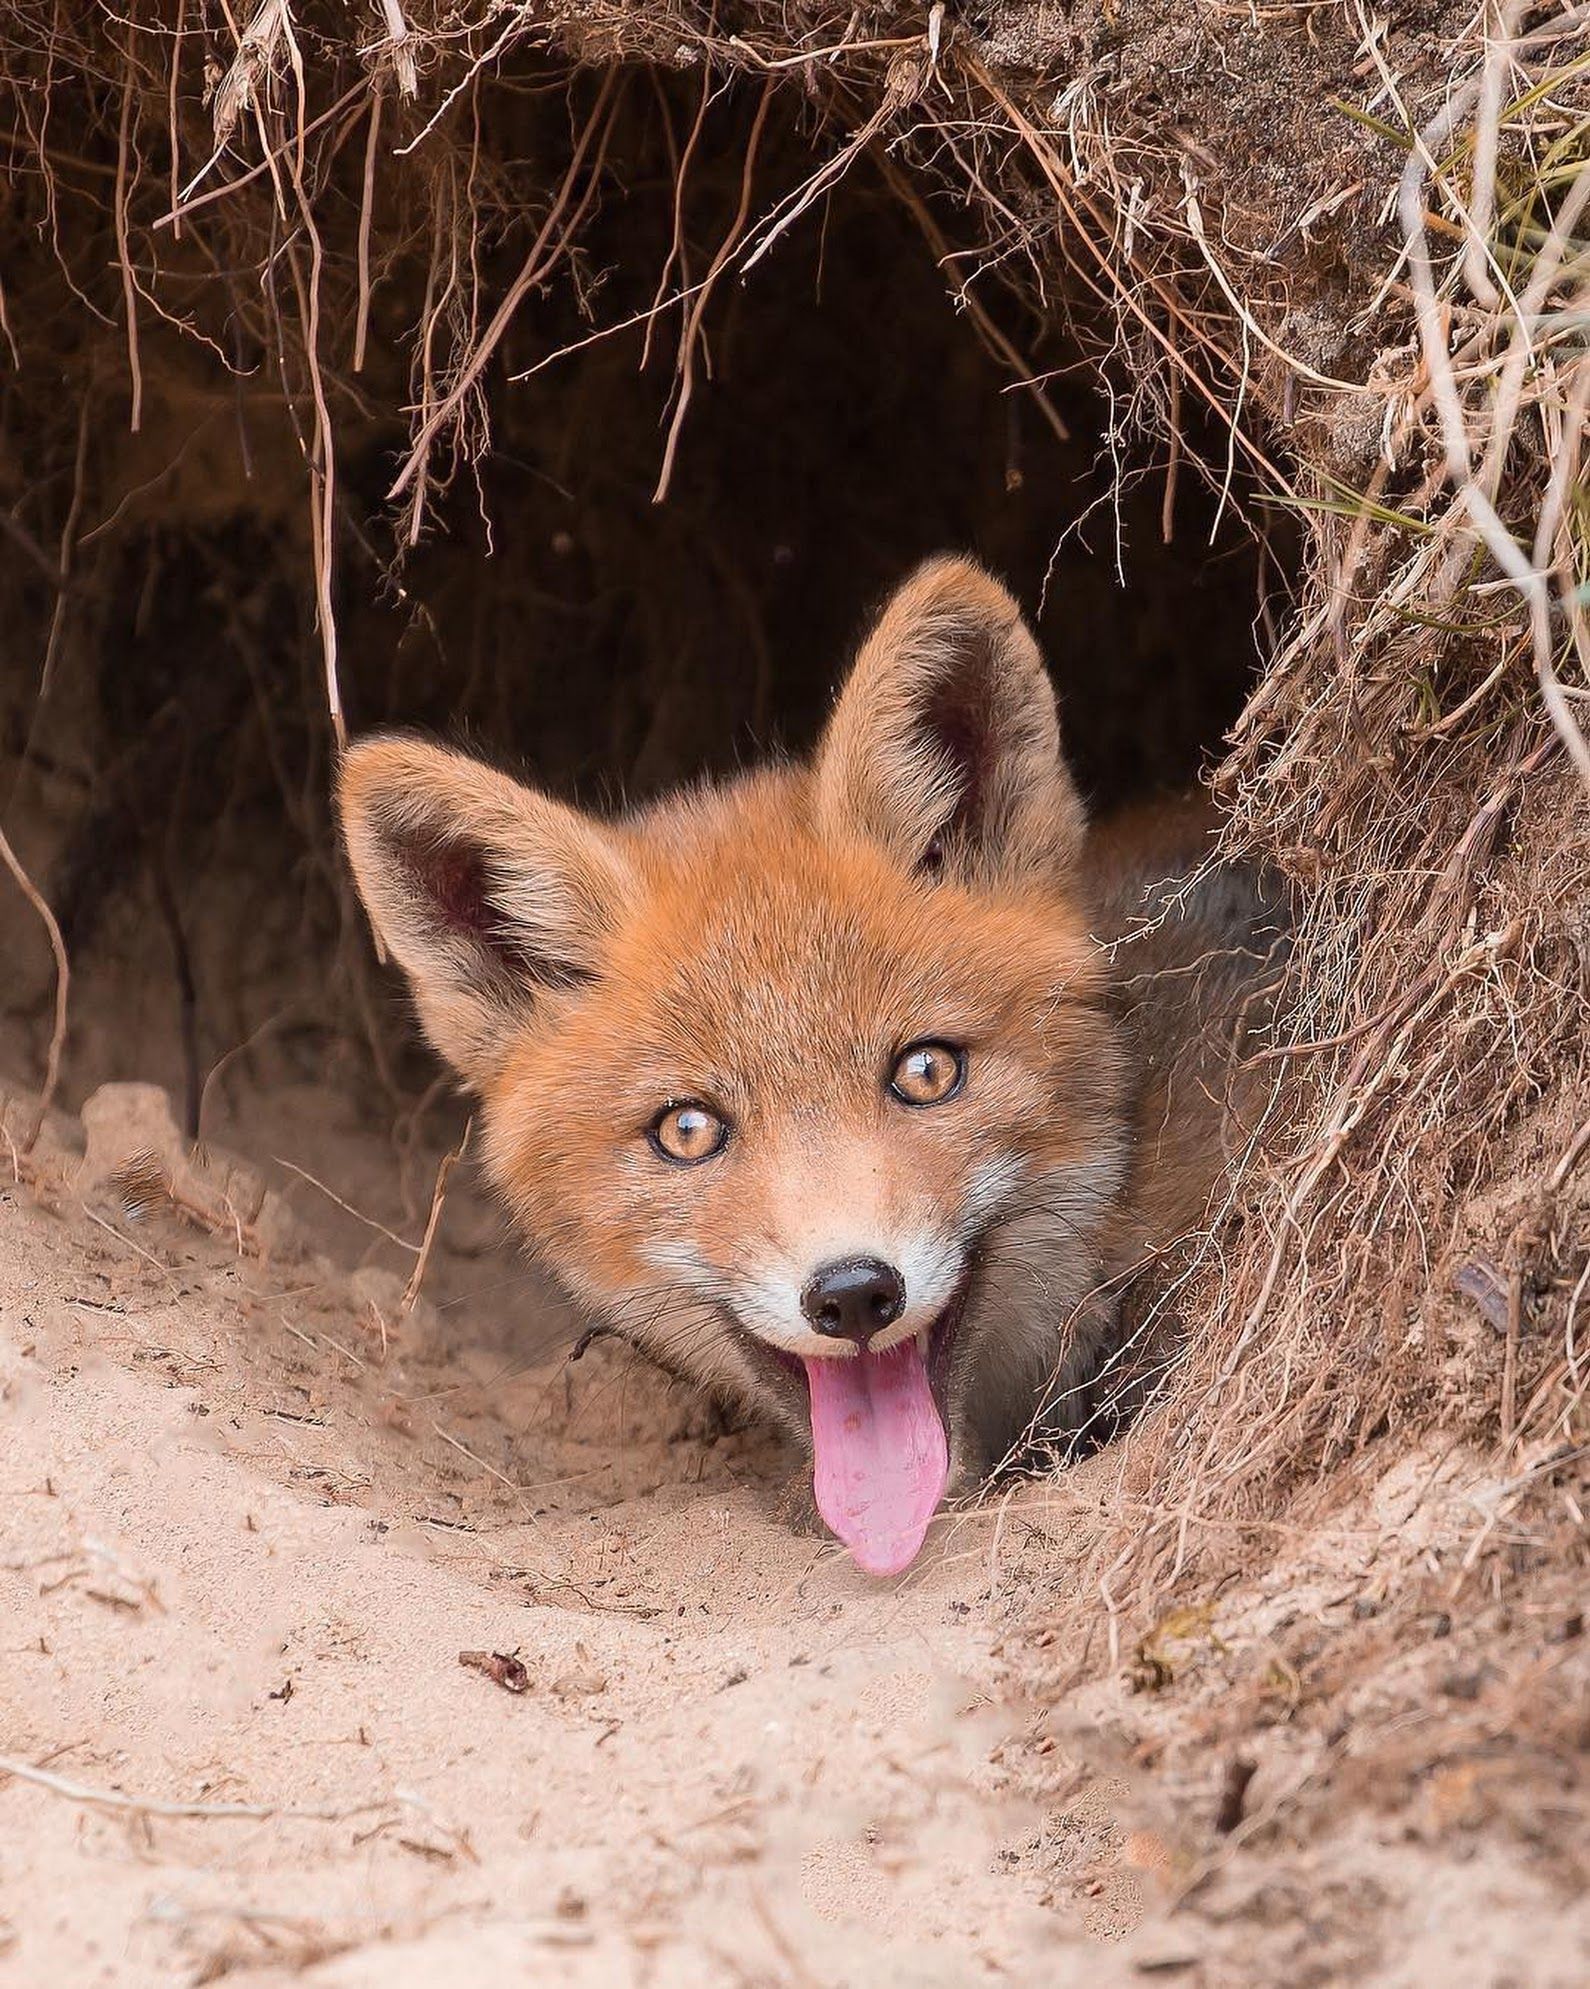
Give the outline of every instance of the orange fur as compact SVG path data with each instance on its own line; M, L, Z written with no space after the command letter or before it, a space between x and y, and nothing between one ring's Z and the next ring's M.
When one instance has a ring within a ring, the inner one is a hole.
M1139 827L1090 835L1062 757L1054 699L1037 650L1008 594L970 561L944 559L907 581L867 640L812 765L766 770L606 823L575 813L463 757L405 739L375 739L347 756L341 798L351 862L376 927L412 980L427 1032L482 1097L486 1167L529 1240L587 1306L672 1366L805 1429L803 1361L836 1353L801 1316L801 1288L821 1263L861 1252L901 1265L907 1309L875 1349L960 1311L937 1385L959 1464L986 1469L1035 1423L1063 1435L1087 1421L1089 1387L1120 1345L1120 1285L1133 1264L1197 1220L1217 1170L1219 1074L1229 1049L1210 1030L1251 982L1264 931L1250 883L1231 876L1165 913L1153 881L1196 862L1207 832L1179 811L1168 845ZM951 1042L968 1058L964 1091L929 1110L904 1106L886 1088L893 1057L919 1040ZM681 1100L702 1101L730 1127L724 1151L701 1166L671 1165L646 1138L659 1111ZM1111 946L1145 910L1158 920L1132 947Z

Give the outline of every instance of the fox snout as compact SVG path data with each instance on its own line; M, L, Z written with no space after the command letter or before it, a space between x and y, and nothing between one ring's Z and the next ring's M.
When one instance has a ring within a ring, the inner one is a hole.
M816 1333L848 1340L864 1350L876 1335L891 1326L905 1310L907 1295L904 1279L895 1267L875 1257L862 1256L828 1264L818 1271L801 1292L801 1309Z
M725 1281L727 1302L744 1332L781 1354L803 1359L849 1359L855 1351L879 1353L914 1337L926 1337L961 1281L967 1252L957 1237L881 1223L852 1223L815 1240L801 1228L768 1250L773 1239L762 1232L762 1256L744 1241L733 1253L735 1267Z

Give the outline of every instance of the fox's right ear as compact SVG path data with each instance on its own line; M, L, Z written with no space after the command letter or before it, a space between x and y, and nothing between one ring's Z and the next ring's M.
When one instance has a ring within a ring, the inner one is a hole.
M596 822L465 756L413 740L387 737L354 745L341 764L338 798L347 848L360 893L379 937L410 978L422 1022L432 1043L469 1084L488 1077L536 998L577 987L596 977L608 933L629 890L628 867L613 838Z
M1080 852L1085 826L1082 804L1063 759L1055 696L1036 642L1008 590L972 560L948 555L926 563L896 591L862 646L815 758L815 802L819 825L829 833L864 835L887 846L906 864L976 883L1052 876Z

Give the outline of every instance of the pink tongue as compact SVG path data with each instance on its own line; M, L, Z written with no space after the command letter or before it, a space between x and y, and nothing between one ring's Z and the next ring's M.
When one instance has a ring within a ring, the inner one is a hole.
M882 1576L900 1572L916 1557L949 1475L946 1433L934 1401L922 1356L913 1338L883 1353L806 1360L815 1459L814 1490L819 1512L865 1572Z

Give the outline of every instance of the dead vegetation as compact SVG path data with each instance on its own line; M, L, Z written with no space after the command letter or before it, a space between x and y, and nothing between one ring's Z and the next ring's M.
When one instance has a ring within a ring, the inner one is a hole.
M1376 1436L1438 1424L1498 1439L1515 1465L1573 1452L1582 1440L1586 1378L1576 1338L1585 1271L1587 885L1586 578L1590 565L1582 463L1590 374L1585 343L1586 243L1577 231L1590 188L1582 17L1510 8L1491 18L1439 107L1417 117L1385 51L1374 52L1379 83L1405 120L1395 210L1398 257L1364 308L1401 317L1406 343L1382 351L1373 370L1376 451L1359 489L1317 464L1301 465L1315 552L1297 622L1244 713L1218 777L1237 828L1307 885L1290 1041L1275 1052L1271 1154L1248 1189L1241 1248L1208 1275L1215 1324L1175 1383L1178 1404L1138 1463L1178 1518L1171 1567L1184 1557L1197 1513L1254 1510L1296 1475L1352 1462ZM1477 1281L1496 1299L1473 1305Z
M1344 1480L1419 1435L1498 1446L1523 1504L1581 1482L1587 1399L1590 923L1590 511L1582 462L1590 393L1590 11L1569 5L1413 6L1391 22L1348 0L1304 7L888 8L441 4L388 0L364 10L172 0L115 11L26 0L0 31L0 95L5 96L0 511L17 645L5 705L18 783L48 821L62 694L87 699L80 726L114 734L118 707L76 658L130 626L158 643L171 590L244 658L255 675L241 698L173 721L226 729L228 766L263 764L313 850L328 766L355 706L423 717L428 654L389 647L386 699L347 693L377 585L412 642L449 620L447 538L474 507L509 536L517 491L498 467L542 424L534 480L582 475L548 397L610 389L606 357L635 339L668 382L660 427L616 445L629 508L602 557L656 602L686 559L707 561L735 487L692 487L692 425L707 421L738 307L867 180L921 235L973 336L1053 449L1063 451L1085 375L1110 473L1097 504L1176 535L1231 519L1263 544L1281 519L1302 543L1295 604L1261 607L1267 660L1215 773L1236 845L1265 854L1303 890L1283 1039L1265 1056L1264 1103L1227 1221L1182 1295L1200 1331L1120 1456L1121 1503L1087 1545L1118 1660L1151 1632L1172 1595L1268 1551L1268 1526L1341 1502ZM414 1110L324 852L293 880L301 934L332 932L349 1004L393 1107ZM775 667L755 606L744 611L752 686L697 681L767 731ZM666 216L661 263L626 264L624 218L642 183ZM679 745L612 722L643 782ZM161 548L142 575L115 565L125 525ZM894 404L901 441L938 383L919 379ZM56 893L0 845L40 916ZM655 659L689 650L660 606ZM586 658L625 625L594 617ZM749 368L776 377L784 357L764 343ZM241 525L231 435L248 465ZM175 761L142 761L143 792ZM717 583L738 604L732 550Z

